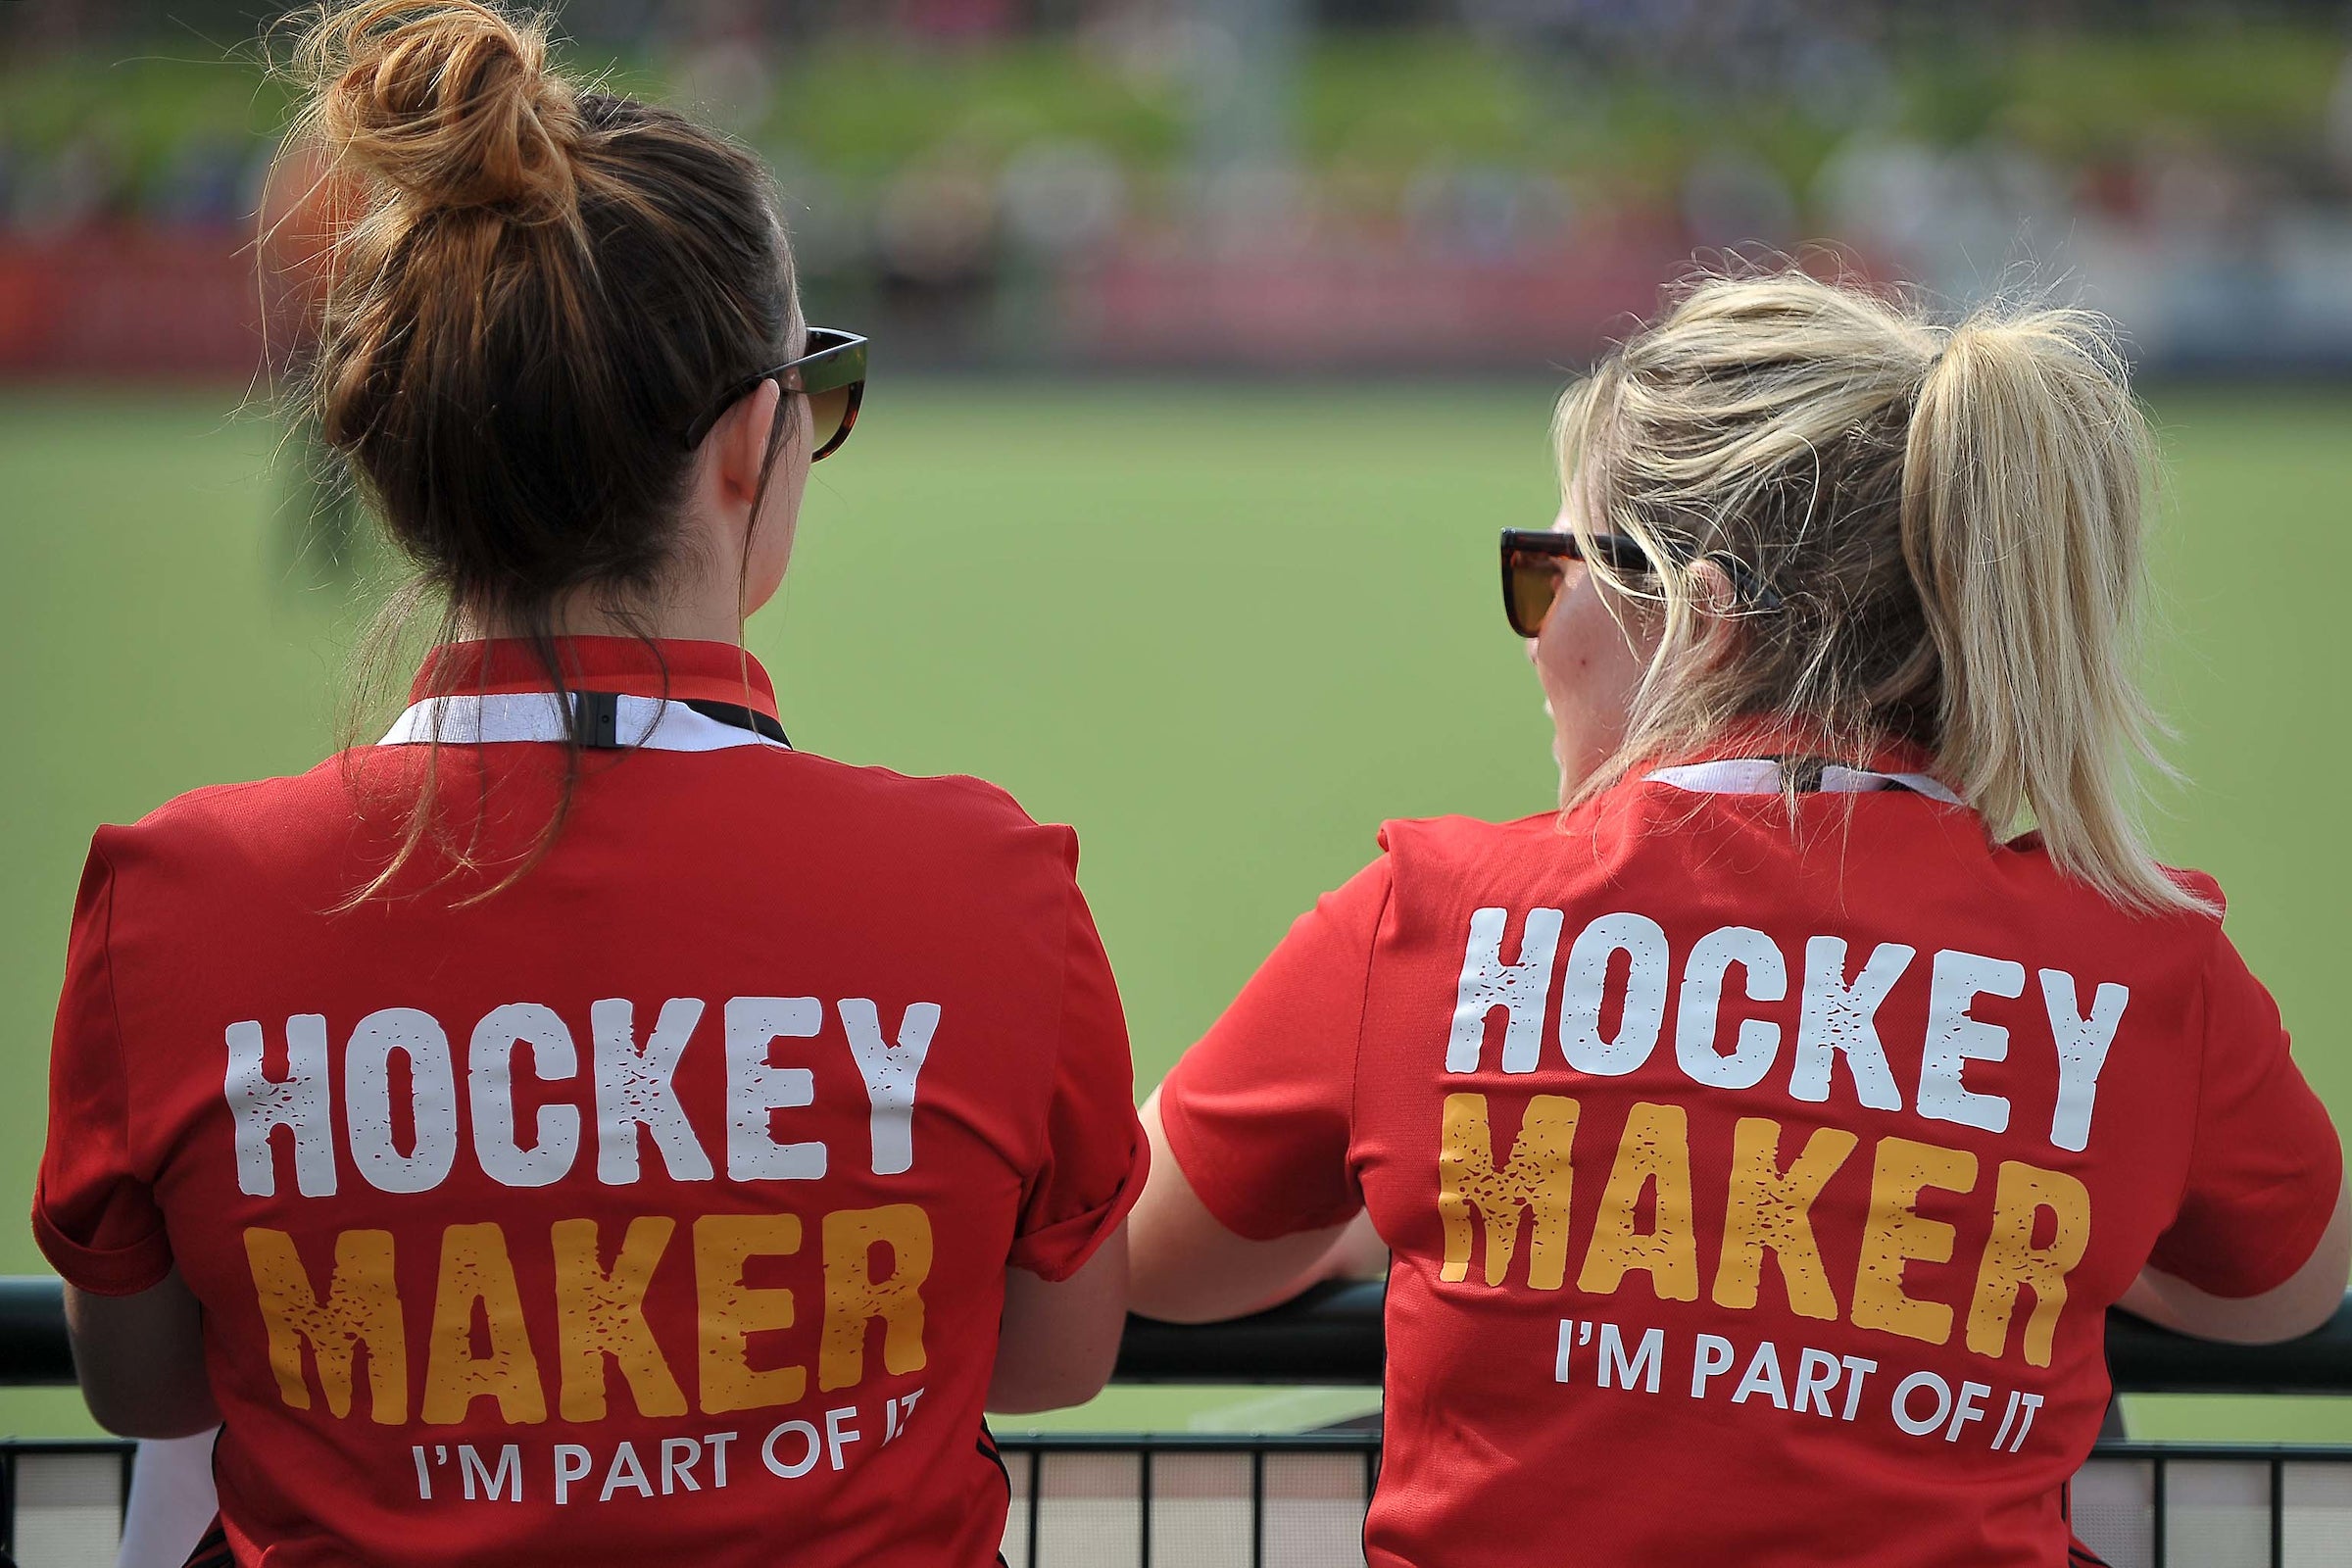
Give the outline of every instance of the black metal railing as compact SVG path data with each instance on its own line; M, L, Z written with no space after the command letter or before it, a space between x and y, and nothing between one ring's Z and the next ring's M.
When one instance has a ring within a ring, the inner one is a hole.
M1361 1524L1381 1463L1378 1432L1363 1430L1285 1435L1003 1434L1000 1445L1011 1496L1004 1546L1011 1568L1311 1568L1361 1563ZM2352 1563L2352 1446L2300 1447L2103 1442L2076 1479L2071 1500L2076 1533L2115 1568L2341 1568ZM1132 1320L1115 1378L1130 1384L1377 1384L1381 1373L1381 1286L1328 1286L1285 1307L1239 1322L1192 1328ZM110 1568L133 1461L131 1446L104 1439L0 1443L0 1544L29 1568ZM2228 1346L2184 1339L2119 1313L2108 1324L2109 1366L2119 1392L2211 1394L2352 1394L2352 1297L2329 1322L2311 1336L2272 1347ZM0 1386L70 1386L74 1380L57 1280L0 1277Z
M1383 1354L1381 1283L1326 1286L1286 1306L1241 1321L1192 1327L1131 1319L1115 1374L1118 1382L1152 1384L1371 1384L1379 1382ZM2116 1389L2123 1393L2212 1394L2352 1394L2352 1295L2329 1321L2311 1335L2273 1346L2229 1345L2181 1337L2121 1311L2110 1314L2107 1336L2109 1369Z
M1320 1288L1289 1304L1245 1320L1190 1327L1133 1318L1124 1339L1114 1381L1132 1384L1375 1385L1381 1380L1383 1285L1366 1282ZM2119 1392L2184 1394L2352 1394L2352 1295L2328 1323L2308 1336L2275 1345L2230 1345L2185 1338L2118 1311L2110 1315L2107 1340L2110 1374ZM0 1387L71 1386L74 1380L65 1327L61 1283L52 1277L0 1277Z

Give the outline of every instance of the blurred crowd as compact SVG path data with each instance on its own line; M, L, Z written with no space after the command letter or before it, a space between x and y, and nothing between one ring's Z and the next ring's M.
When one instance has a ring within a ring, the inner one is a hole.
M1654 303L1657 284L1693 251L1836 249L1838 264L1961 301L2020 283L2077 294L2122 318L2142 357L2179 367L2352 368L2352 6L1913 5L1843 0L573 0L559 11L583 59L613 61L619 82L719 116L777 169L809 293L828 311L889 325L906 359L1232 365L1547 365L1576 355ZM148 0L23 0L0 11L0 365L12 257L136 241L230 254L252 234L283 99L261 79L260 21L228 0L147 9Z

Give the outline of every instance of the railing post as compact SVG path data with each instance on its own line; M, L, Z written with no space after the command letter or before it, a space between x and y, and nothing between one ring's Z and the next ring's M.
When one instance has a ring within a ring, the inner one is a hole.
M1251 1450L1250 1455L1250 1568L1264 1568L1265 1452L1260 1448Z
M1041 1559L1042 1493L1042 1450L1032 1449L1029 1455L1027 1512L1028 1516L1027 1568L1039 1568Z
M1152 1450L1146 1446L1139 1455L1138 1494L1139 1519L1139 1568L1152 1568Z
M2269 1568L2284 1568L2284 1532L2283 1458L2275 1455L2271 1460L2269 1476L2270 1513L2269 1524Z

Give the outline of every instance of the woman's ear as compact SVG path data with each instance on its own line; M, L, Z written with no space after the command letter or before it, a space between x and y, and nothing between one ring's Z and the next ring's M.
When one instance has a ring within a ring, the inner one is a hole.
M776 380L763 381L735 405L714 428L710 437L717 499L731 511L739 509L747 518L758 493L782 392Z
M1702 558L1692 564L1687 577L1697 621L1696 654L1701 664L1712 668L1729 662L1739 654L1745 633L1739 596L1730 576L1713 558Z

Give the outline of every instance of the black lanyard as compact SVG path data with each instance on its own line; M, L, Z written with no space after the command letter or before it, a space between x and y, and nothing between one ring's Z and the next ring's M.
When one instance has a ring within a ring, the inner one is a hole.
M1778 766L1797 794L1813 794L1822 792L1825 771L1833 764L1827 759L1809 755L1786 755L1758 758L1753 760L1770 762ZM1885 779L1888 787L1908 793L1920 793L1901 778L1891 774L1874 773L1875 777Z
M573 738L583 749L617 750L624 746L618 735L618 705L621 694L583 691L573 693ZM695 699L668 699L710 719L756 734L774 743L790 748L789 740L778 719L749 706Z

